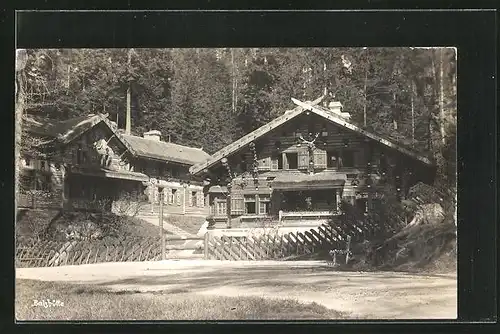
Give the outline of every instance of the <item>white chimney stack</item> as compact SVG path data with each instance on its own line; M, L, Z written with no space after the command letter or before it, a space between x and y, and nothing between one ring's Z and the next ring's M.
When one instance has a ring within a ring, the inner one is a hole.
M342 111L343 107L342 103L337 101L333 101L328 104L328 106L329 110L342 117L348 119L350 119L350 113Z
M161 132L157 130L152 130L148 132L145 132L143 135L143 137L146 139L158 141L161 141Z

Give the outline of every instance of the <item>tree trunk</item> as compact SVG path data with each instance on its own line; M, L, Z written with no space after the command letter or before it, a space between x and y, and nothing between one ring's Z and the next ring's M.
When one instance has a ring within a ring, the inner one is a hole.
M16 198L19 193L19 177L21 165L21 156L22 134L22 123L26 99L24 90L23 77L23 72L21 71L17 73L16 84L17 82L17 94L15 114L15 192Z
M71 80L71 65L68 65L67 68L67 74L66 91L66 95L70 94L69 93L71 81L70 78Z
M442 143L444 145L446 144L446 140L445 125L446 119L445 121L444 99L444 49L440 50L439 73L439 101L440 123L440 131Z

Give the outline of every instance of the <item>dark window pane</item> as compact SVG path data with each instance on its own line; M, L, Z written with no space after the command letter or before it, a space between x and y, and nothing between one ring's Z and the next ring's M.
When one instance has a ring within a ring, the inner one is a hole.
M345 167L354 167L354 152L349 150L344 150L342 153L342 166Z

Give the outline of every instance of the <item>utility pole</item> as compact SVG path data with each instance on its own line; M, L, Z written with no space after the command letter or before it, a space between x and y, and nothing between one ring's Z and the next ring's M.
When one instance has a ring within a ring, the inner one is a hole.
M415 142L415 128L414 109L414 83L412 79L411 84L411 117L412 135L412 146L414 146Z
M363 87L364 97L363 116L363 124L366 129L367 123L367 85L368 73L368 69L365 69L364 88Z
M235 113L236 107L235 93L236 89L235 74L234 55L234 50L232 47L230 50L231 56L231 60L232 78L232 109L233 113Z
M133 50L134 49L129 49L128 54L128 76L127 81L128 79L127 97L126 114L126 126L125 133L129 135L131 134L131 80L130 76L131 68L131 58Z

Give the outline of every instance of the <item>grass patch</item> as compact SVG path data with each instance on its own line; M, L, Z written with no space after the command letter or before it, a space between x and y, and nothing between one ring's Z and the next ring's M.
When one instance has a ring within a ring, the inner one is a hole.
M313 320L344 319L346 315L315 303L305 304L289 299L272 299L256 297L230 297L197 295L180 291L166 291L153 293L136 291L113 291L88 285L78 285L56 282L17 279L16 284L16 296L15 311L17 320L59 320L63 321L72 320L296 320ZM34 300L48 300L60 300L64 305L51 307L33 306Z
M203 224L206 218L194 216L185 215L187 216L172 214L164 217L166 222L178 227L183 230L194 235L196 235Z

